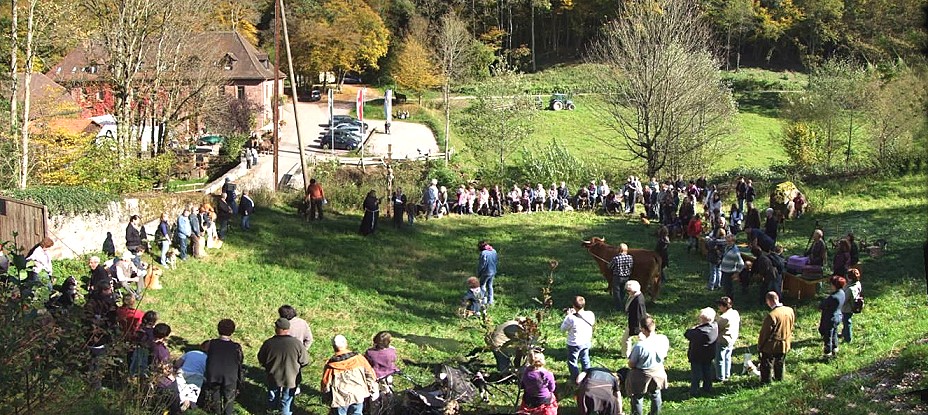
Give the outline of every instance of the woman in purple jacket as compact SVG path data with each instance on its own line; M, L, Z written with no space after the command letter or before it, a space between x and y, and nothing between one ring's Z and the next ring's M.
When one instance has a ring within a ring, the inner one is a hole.
M545 358L542 352L531 352L530 359L530 364L526 369L521 378L520 386L524 389L523 399L518 414L523 414L556 415L558 406L554 393L555 389L555 380L553 374L545 368Z

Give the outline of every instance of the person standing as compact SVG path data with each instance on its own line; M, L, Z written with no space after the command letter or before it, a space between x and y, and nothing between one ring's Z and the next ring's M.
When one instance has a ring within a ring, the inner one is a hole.
M744 204L746 196L747 189L747 185L743 176L741 178L740 176L736 185L736 196L738 204L738 211L743 213L744 209Z
M716 381L725 381L729 379L731 375L731 359L740 331L740 315L737 311L733 309L733 303L730 297L721 297L717 302L718 309L719 313L716 320L718 329L718 337L716 359Z
M348 349L347 339L341 335L336 335L331 342L335 353L326 363L322 374L321 387L324 401L328 401L331 415L361 415L362 413L365 399L370 398L375 402L379 397L379 389L374 371L367 360L360 354Z
M203 247L204 245L203 234L200 217L200 211L199 207L195 207L192 211L188 218L191 229L190 241L192 246L193 255L195 258L199 258L203 257Z
M311 330L307 322L303 319L297 316L297 311L291 306L286 304L279 307L278 312L280 318L287 319L290 323L289 335L299 340L303 344L304 348L308 351L314 340ZM295 394L300 394L300 386L302 379L301 373L298 373L297 378L297 390Z
M667 227L662 224L657 233L658 240L656 244L655 250L661 258L661 283L666 282L666 269L669 264L669 245L670 247L669 231Z
M191 224L189 218L190 212L189 208L184 208L182 214L177 218L176 229L178 246L180 253L179 258L186 261L188 248L188 241L192 234Z
M756 192L753 185L753 181L750 179L748 179L746 184L744 200L747 204L749 209L754 209L754 202L756 198ZM743 208L738 210L744 210Z
M847 273L847 284L844 289L845 293L845 302L842 308L842 317L843 325L841 335L843 342L850 343L852 339L852 319L856 302L861 295L862 288L859 271L855 268L850 268Z
M427 220L429 216L438 217L438 193L439 193L437 185L438 181L437 179L431 179L430 184L423 193L423 203L427 209L426 216Z
M624 285L628 295L628 300L626 300L625 309L627 316L627 326L625 331L621 340L621 349L622 355L628 357L632 342L633 336L640 338L640 321L647 315L645 299L641 292L640 282L634 280L630 280Z
M224 241L226 235L229 229L229 223L234 214L233 208L226 200L219 196L217 207L217 221L219 226L217 232L219 240Z
M140 215L131 215L129 223L126 228L126 249L136 255L145 250L144 246L148 237L145 228L140 223Z
M707 261L709 265L709 275L707 287L710 291L719 289L722 285L722 277L721 264L723 261L727 245L727 237L725 229L719 228L714 236L710 233L705 240L707 256Z
M315 178L312 178L307 189L307 195L309 199L309 220L323 220L323 206L325 198L324 190Z
M632 415L643 415L643 401L645 396L650 397L651 401L650 415L659 415L662 405L661 390L667 389L668 385L664 362L669 351L669 341L666 336L656 333L656 324L651 316L645 316L639 321L642 340L637 343L631 351L628 357L628 366L630 370L625 383L626 389L626 394L630 396Z
M254 213L255 205L254 201L249 195L248 191L243 191L241 198L239 202L239 212L241 216L241 226L242 230L250 230L250 220Z
M402 227L404 214L406 209L407 197L401 188L398 187L393 193L391 197L393 208L393 226L398 229Z
M778 228L779 224L777 219L775 215L774 209L768 207L765 211L765 217L764 232L775 244L778 234Z
M160 263L162 266L166 266L167 257L167 253L171 246L170 227L168 220L168 214L162 212L155 238L156 242L158 242L160 249Z
M200 399L205 405L197 404L215 409L212 413L231 415L235 412L234 404L238 391L242 390L243 382L243 353L241 345L231 340L235 327L234 321L230 319L221 319L217 326L219 337L208 342L205 348L207 354L206 367L204 374L203 392Z
M291 404L297 388L296 380L301 368L308 363L306 350L301 341L289 335L290 321L280 317L275 323L275 335L264 342L261 347L257 356L259 362L265 369L267 377L267 386L268 390L267 401L269 409L279 409L282 415L291 415Z
M54 241L51 238L45 237L29 251L26 257L27 265L27 273L29 281L36 285L40 284L40 273L44 271L48 279L46 285L50 294L53 290L54 281L52 261L48 249L54 245ZM27 291L32 292L30 287Z
M481 288L483 290L484 296L488 305L494 305L494 280L497 273L498 261L498 256L497 251L487 242L483 240L477 243L478 255L478 262L476 274L480 280Z
M766 293L765 300L767 305L771 310L764 320L759 334L757 348L760 353L761 383L771 383L771 370L773 373L773 380L782 381L785 364L785 356L790 350L795 321L795 313L793 309L782 304L776 292L771 291Z
M740 273L745 267L745 264L741 254L740 250L736 244L736 238L734 234L730 234L725 237L726 246L719 268L721 272L721 284L727 298L733 298L733 276Z
M833 292L820 302L819 308L821 312L819 331L823 339L824 346L823 357L828 358L834 357L838 349L838 327L842 321L842 311L846 299L844 289L846 282L845 278L841 276L835 275L830 278L830 282Z
M611 259L609 266L612 272L612 282L610 285L615 307L618 311L626 307L625 291L625 287L631 276L633 267L634 258L628 254L628 246L624 243L620 243L619 248L620 252ZM637 321L633 324L637 327Z
M685 331L685 338L689 340L688 357L691 369L690 388L690 395L694 397L698 395L700 390L700 381L702 384L702 392L708 394L712 392L712 382L714 377L712 364L715 356L718 334L718 329L714 322L716 313L714 309L708 307L700 310L698 318L698 324Z
M567 333L567 349L568 355L567 364L570 374L571 380L575 380L579 374L578 361L583 370L590 368L590 361L589 352L592 345L593 329L595 322L595 318L594 313L585 309L585 298L581 296L575 296L572 307L566 310L566 315L560 327L560 330Z
M376 232L379 216L379 209L380 199L377 198L375 190L370 190L367 195L363 203L364 215L361 222L359 231L362 235L367 236Z
M225 196L225 200L232 210L233 215L238 213L238 207L236 203L236 190L237 186L230 177L226 177L224 184L222 188L222 191Z

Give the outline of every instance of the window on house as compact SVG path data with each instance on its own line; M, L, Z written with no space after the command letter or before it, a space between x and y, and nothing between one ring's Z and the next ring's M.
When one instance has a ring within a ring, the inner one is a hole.
M96 92L96 97L97 101L103 101L105 97L105 95L103 91L100 91Z
M76 73L77 71L77 67L75 66L76 67L72 67L71 73Z
M230 71L233 69L233 63L232 59L228 58L226 58L223 63L223 66L225 70Z
M236 87L236 97L241 100L245 99L245 87L240 85Z
M56 70L56 74L60 74L62 72L62 68L61 67L57 67Z
M95 65L88 67L88 72L92 74L95 74L97 71L97 66Z
M6 200L4 199L0 199L0 216L6 216L7 214L6 204Z

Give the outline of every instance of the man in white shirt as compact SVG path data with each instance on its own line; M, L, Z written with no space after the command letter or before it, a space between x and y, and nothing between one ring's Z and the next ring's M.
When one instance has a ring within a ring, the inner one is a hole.
M579 360L583 370L590 368L590 364L589 351L592 345L593 327L595 323L595 317L592 312L584 309L585 305L585 298L581 296L575 296L573 303L573 307L566 310L566 315L564 320L561 325L560 330L567 333L567 343L568 359L567 363L570 374L572 380L577 378L580 371L577 364Z

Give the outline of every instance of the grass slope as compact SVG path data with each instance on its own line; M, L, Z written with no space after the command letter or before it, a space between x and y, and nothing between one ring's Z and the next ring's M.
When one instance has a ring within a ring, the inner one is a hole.
M278 305L291 303L310 324L316 337L308 367L304 369L304 394L296 398L297 413L319 414L326 411L316 390L324 362L330 354L329 339L336 334L346 334L353 349L365 350L376 331L392 330L403 368L422 383L430 380L429 365L461 359L471 349L484 343L481 322L454 316L465 278L474 272L477 241L485 238L500 251L501 267L497 282L499 301L490 314L494 322L533 312L551 259L559 261L552 293L556 310L568 305L572 295L584 295L598 319L592 356L594 364L614 368L623 365L618 346L624 315L613 312L593 259L579 246L581 239L604 235L610 243L652 248L654 227L647 228L629 218L558 212L488 218L472 216L417 222L414 227L396 231L385 221L376 235L367 238L357 235L357 213L329 214L323 223L302 224L289 208L260 209L253 220L252 233L232 232L225 247L201 261L187 261L164 277L165 290L147 293L141 308L156 309L175 331L171 341L175 352L215 335L215 324L220 318L231 317L239 324L235 338L244 345L249 382L239 401L247 413L263 413L263 373L255 357L262 341L271 335ZM799 221L791 221L781 241L791 254L803 250L816 219L825 227L827 239L852 229L864 238L888 237L891 248L882 259L863 259L866 312L855 317L855 342L841 347L841 357L830 363L820 361L817 300L787 303L796 307L798 318L794 348L788 357L786 382L766 387L741 375L718 387L714 397L690 399L687 394L689 372L683 330L694 324L697 309L711 305L720 293L704 291L705 259L686 253L682 241L671 244L669 281L659 302L648 309L658 319L658 330L669 336L672 348L667 364L672 387L665 394L665 414L747 413L784 414L827 413L862 414L883 412L888 404L866 399L874 385L864 377L840 378L894 354L928 333L920 253L928 211L924 176L882 180L862 179L806 188L814 211ZM556 311L542 324L548 340L549 365L556 375L564 414L577 413L566 378L564 335L558 331L561 315ZM764 312L752 290L750 297L737 296L735 302L744 319L736 356L752 351ZM469 414L509 409L517 391L508 385L487 405L469 408ZM493 358L487 353L482 360L489 365Z

